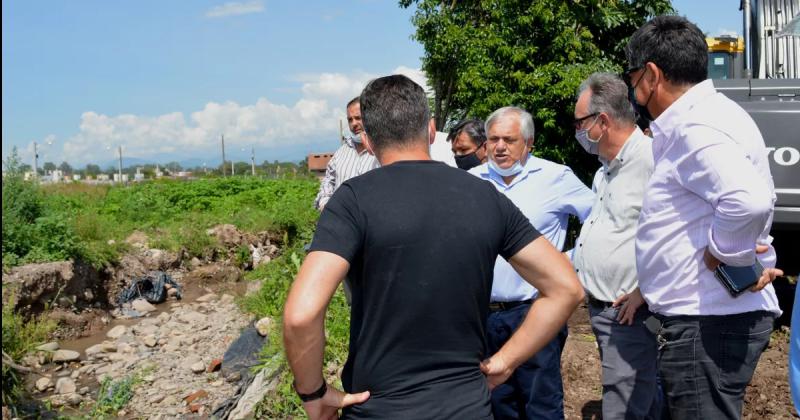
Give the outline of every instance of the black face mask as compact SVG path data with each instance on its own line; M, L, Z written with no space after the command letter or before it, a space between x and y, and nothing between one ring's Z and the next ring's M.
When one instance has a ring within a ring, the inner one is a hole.
M481 165L481 160L477 157L476 152L472 152L472 153L464 155L458 155L454 156L456 164L460 169L467 170L471 169L477 166Z
M647 104L648 104L652 96L652 90L645 104L641 106L637 101L635 95L635 89L638 84L644 76L644 72L635 85L629 85L628 90L628 97L633 107L635 112L641 117L647 121L653 121L654 119L651 114L647 108Z

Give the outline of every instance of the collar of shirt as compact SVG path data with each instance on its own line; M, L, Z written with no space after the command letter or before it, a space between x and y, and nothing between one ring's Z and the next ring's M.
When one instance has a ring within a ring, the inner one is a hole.
M356 147L355 142L350 138L345 136L344 140L346 145L356 151L359 155L363 155L364 153L368 153L368 151L366 147L365 147L359 153Z
M511 183L506 184L502 176L501 176L490 169L488 163L482 164L479 168L479 175L484 179L490 180L506 190L511 188L517 184L523 181L528 177L530 173L536 172L542 169L539 159L534 156L529 154L526 162L521 172L515 176Z
M711 78L695 85L689 89L674 102L657 118L651 122L650 127L652 131L654 140L653 148L654 156L659 156L670 142L676 129L680 126L680 122L684 121L684 114L688 113L700 101L709 96L717 93Z
M636 142L641 141L641 137L645 135L637 125L634 130L626 140L624 144L615 157L610 162L606 160L598 155L598 159L603 165L605 172L612 170L623 165L627 159L628 161Z

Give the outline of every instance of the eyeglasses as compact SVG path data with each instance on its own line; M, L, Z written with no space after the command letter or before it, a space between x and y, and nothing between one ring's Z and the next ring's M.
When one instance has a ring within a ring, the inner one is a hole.
M626 70L620 75L621 78L628 87L632 86L631 74L643 68L643 66L638 66L640 67L633 67Z
M581 118L575 119L573 122L574 126L576 130L580 129L584 121L590 118L597 116L599 113L595 112Z

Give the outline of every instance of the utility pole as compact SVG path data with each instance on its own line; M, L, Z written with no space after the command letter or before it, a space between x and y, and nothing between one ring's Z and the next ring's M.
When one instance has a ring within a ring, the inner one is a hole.
M119 157L118 170L119 178L119 182L122 183L123 182L122 171L122 149L121 145L119 146L118 147Z
M221 139L222 157L222 168L221 166L222 171L222 175L224 178L225 174L225 162L226 164L225 153L224 135L225 134L221 135Z
M231 173L233 177L235 174L235 170L234 161L232 158L231 165Z
M34 146L34 163L33 167L34 173L34 178L38 180L38 146L36 141L33 142Z
M255 176L255 162L254 145L251 150L251 160L252 176L256 177Z

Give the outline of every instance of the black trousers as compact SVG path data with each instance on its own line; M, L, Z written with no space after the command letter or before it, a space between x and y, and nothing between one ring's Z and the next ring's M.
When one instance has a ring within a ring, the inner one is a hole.
M677 420L700 419L741 419L745 390L751 379L760 356L769 342L775 315L764 310L724 316L658 316L662 323L658 336L659 348L659 369L671 418Z

